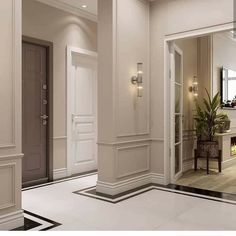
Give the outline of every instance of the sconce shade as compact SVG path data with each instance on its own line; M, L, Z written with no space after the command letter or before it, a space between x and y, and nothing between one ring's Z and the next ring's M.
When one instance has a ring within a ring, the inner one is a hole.
M137 75L132 77L131 79L131 83L137 86L137 95L138 97L142 97L143 95L143 85L142 87L143 79L143 63L137 63Z
M190 93L191 91L196 98L198 95L198 81L196 76L193 77L193 81L192 85L189 90L190 90Z

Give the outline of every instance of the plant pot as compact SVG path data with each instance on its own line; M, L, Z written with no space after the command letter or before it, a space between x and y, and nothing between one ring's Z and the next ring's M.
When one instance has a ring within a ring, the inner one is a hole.
M209 158L214 158L219 156L219 145L217 141L198 141L197 144L197 155L201 157L207 157L208 154L209 156Z

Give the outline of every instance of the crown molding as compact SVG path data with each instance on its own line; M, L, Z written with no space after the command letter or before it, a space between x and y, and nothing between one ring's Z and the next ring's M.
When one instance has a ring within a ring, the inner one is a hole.
M37 1L42 3L56 8L70 13L78 16L81 17L85 18L92 21L97 22L97 15L95 15L91 13L85 11L79 8L63 2L59 0L37 0Z

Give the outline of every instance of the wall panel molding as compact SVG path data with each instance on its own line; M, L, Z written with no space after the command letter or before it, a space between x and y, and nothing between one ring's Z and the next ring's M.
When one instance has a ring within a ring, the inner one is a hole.
M139 175L139 176L120 181L119 181L115 183L111 183L99 181L97 181L96 191L99 192L107 194L112 196L117 194L121 193L149 184L153 183L156 184L166 184L166 180L165 179L164 174L152 173L146 173L148 174Z
M117 118L122 113L119 109L120 102L119 100L121 96L119 89L121 79L125 79L119 76L120 67L120 58L118 52L121 51L120 47L120 40L119 42L121 32L119 30L119 11L118 13L119 4L121 4L121 1L117 0L115 2L116 6L115 7L116 9L114 25L115 30L114 45L116 45L114 50L115 56L114 58L115 64L114 68L116 68L114 75L115 80L114 85L115 96L114 97L114 103L115 108L114 110L116 122L116 137L119 138L126 138L124 137L130 138L140 136L145 136L150 135L150 75L149 58L150 54L149 41L149 9L148 12L148 24L144 29L148 28L148 35L142 33L144 37L147 37L146 40L147 51L144 50L144 55L139 54L136 58L145 58L143 62L146 69L145 78L144 77L145 83L145 95L140 99L146 99L144 108L141 112L145 113L147 117L145 121L146 128L142 131L138 132L129 132L125 133L120 131L119 123ZM130 86L132 86L130 81L132 76L137 73L136 66L140 59L136 61L129 62L130 66L129 69L130 71L132 67L131 65L135 65L135 69L134 74L127 74L126 80L130 82ZM145 8L149 3L142 0L136 1ZM134 103L138 104L138 99L133 97L132 99ZM133 53L137 55L137 52L133 52ZM135 93L131 95L136 96ZM134 102L135 98L137 100ZM136 24L140 27L140 25ZM141 31L142 32L142 28Z
M0 217L0 229L3 230L9 230L17 228L22 226L23 224L24 226L24 219L23 210L20 210L18 211L1 216Z
M150 144L140 144L142 145L138 145L123 147L116 148L115 167L116 178L118 179L126 177L145 172L150 170ZM137 163L137 158L139 158L139 162L143 161L143 165L135 169L133 163ZM123 170L128 163L131 163L130 170L126 172ZM127 155L130 159L130 161L127 160ZM122 164L122 154L124 159ZM141 153L141 151L142 148L144 153ZM138 156L140 152L142 156ZM130 154L133 152L133 155ZM142 157L143 160L141 160Z
M9 191L11 191L11 196L8 202L4 203L1 205L0 206L0 210L4 210L15 206L16 204L16 196L15 192L16 186L16 177L15 173L16 169L16 163L9 163L11 164L6 164L0 165L0 172L5 169L6 170L8 169L10 172L11 178L12 180L9 187ZM3 181L7 181L7 178L6 180ZM0 181L2 181L1 179Z
M53 180L56 180L61 179L67 177L67 168L63 168L59 169L53 170Z
M16 40L18 40L18 38L16 34L17 33L15 28L16 26L17 19L16 18L16 1L18 0L11 0L12 6L12 11L11 9L12 14L11 19L12 19L11 26L11 31L12 31L11 35L12 35L11 39L12 43L11 52L11 66L12 64L11 71L11 76L10 76L12 84L12 90L11 88L12 93L11 97L12 101L12 115L11 113L12 125L11 130L12 140L8 143L0 143L0 149L11 149L16 147L16 134L15 130L16 124L15 116L16 104L16 95L15 97L16 91L16 81L16 71L17 63L19 63L16 57L16 46L17 48ZM6 115L8 114L3 114Z
M97 144L101 146L116 146L128 144L139 143L147 142L151 142L153 140L151 139L137 139L135 140L124 141L110 142L98 142Z

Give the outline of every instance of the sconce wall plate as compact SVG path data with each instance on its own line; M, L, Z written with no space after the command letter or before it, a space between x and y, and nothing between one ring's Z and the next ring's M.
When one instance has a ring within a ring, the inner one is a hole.
M193 79L193 84L192 85L189 89L189 91L193 93L193 95L197 97L198 95L198 83L197 78L195 75Z
M142 66L143 68L143 63L137 63L137 75L132 77L131 79L131 83L135 85L137 85L137 95L138 97L142 97L143 95L142 93L143 89L143 85L142 87L143 81L143 71Z

